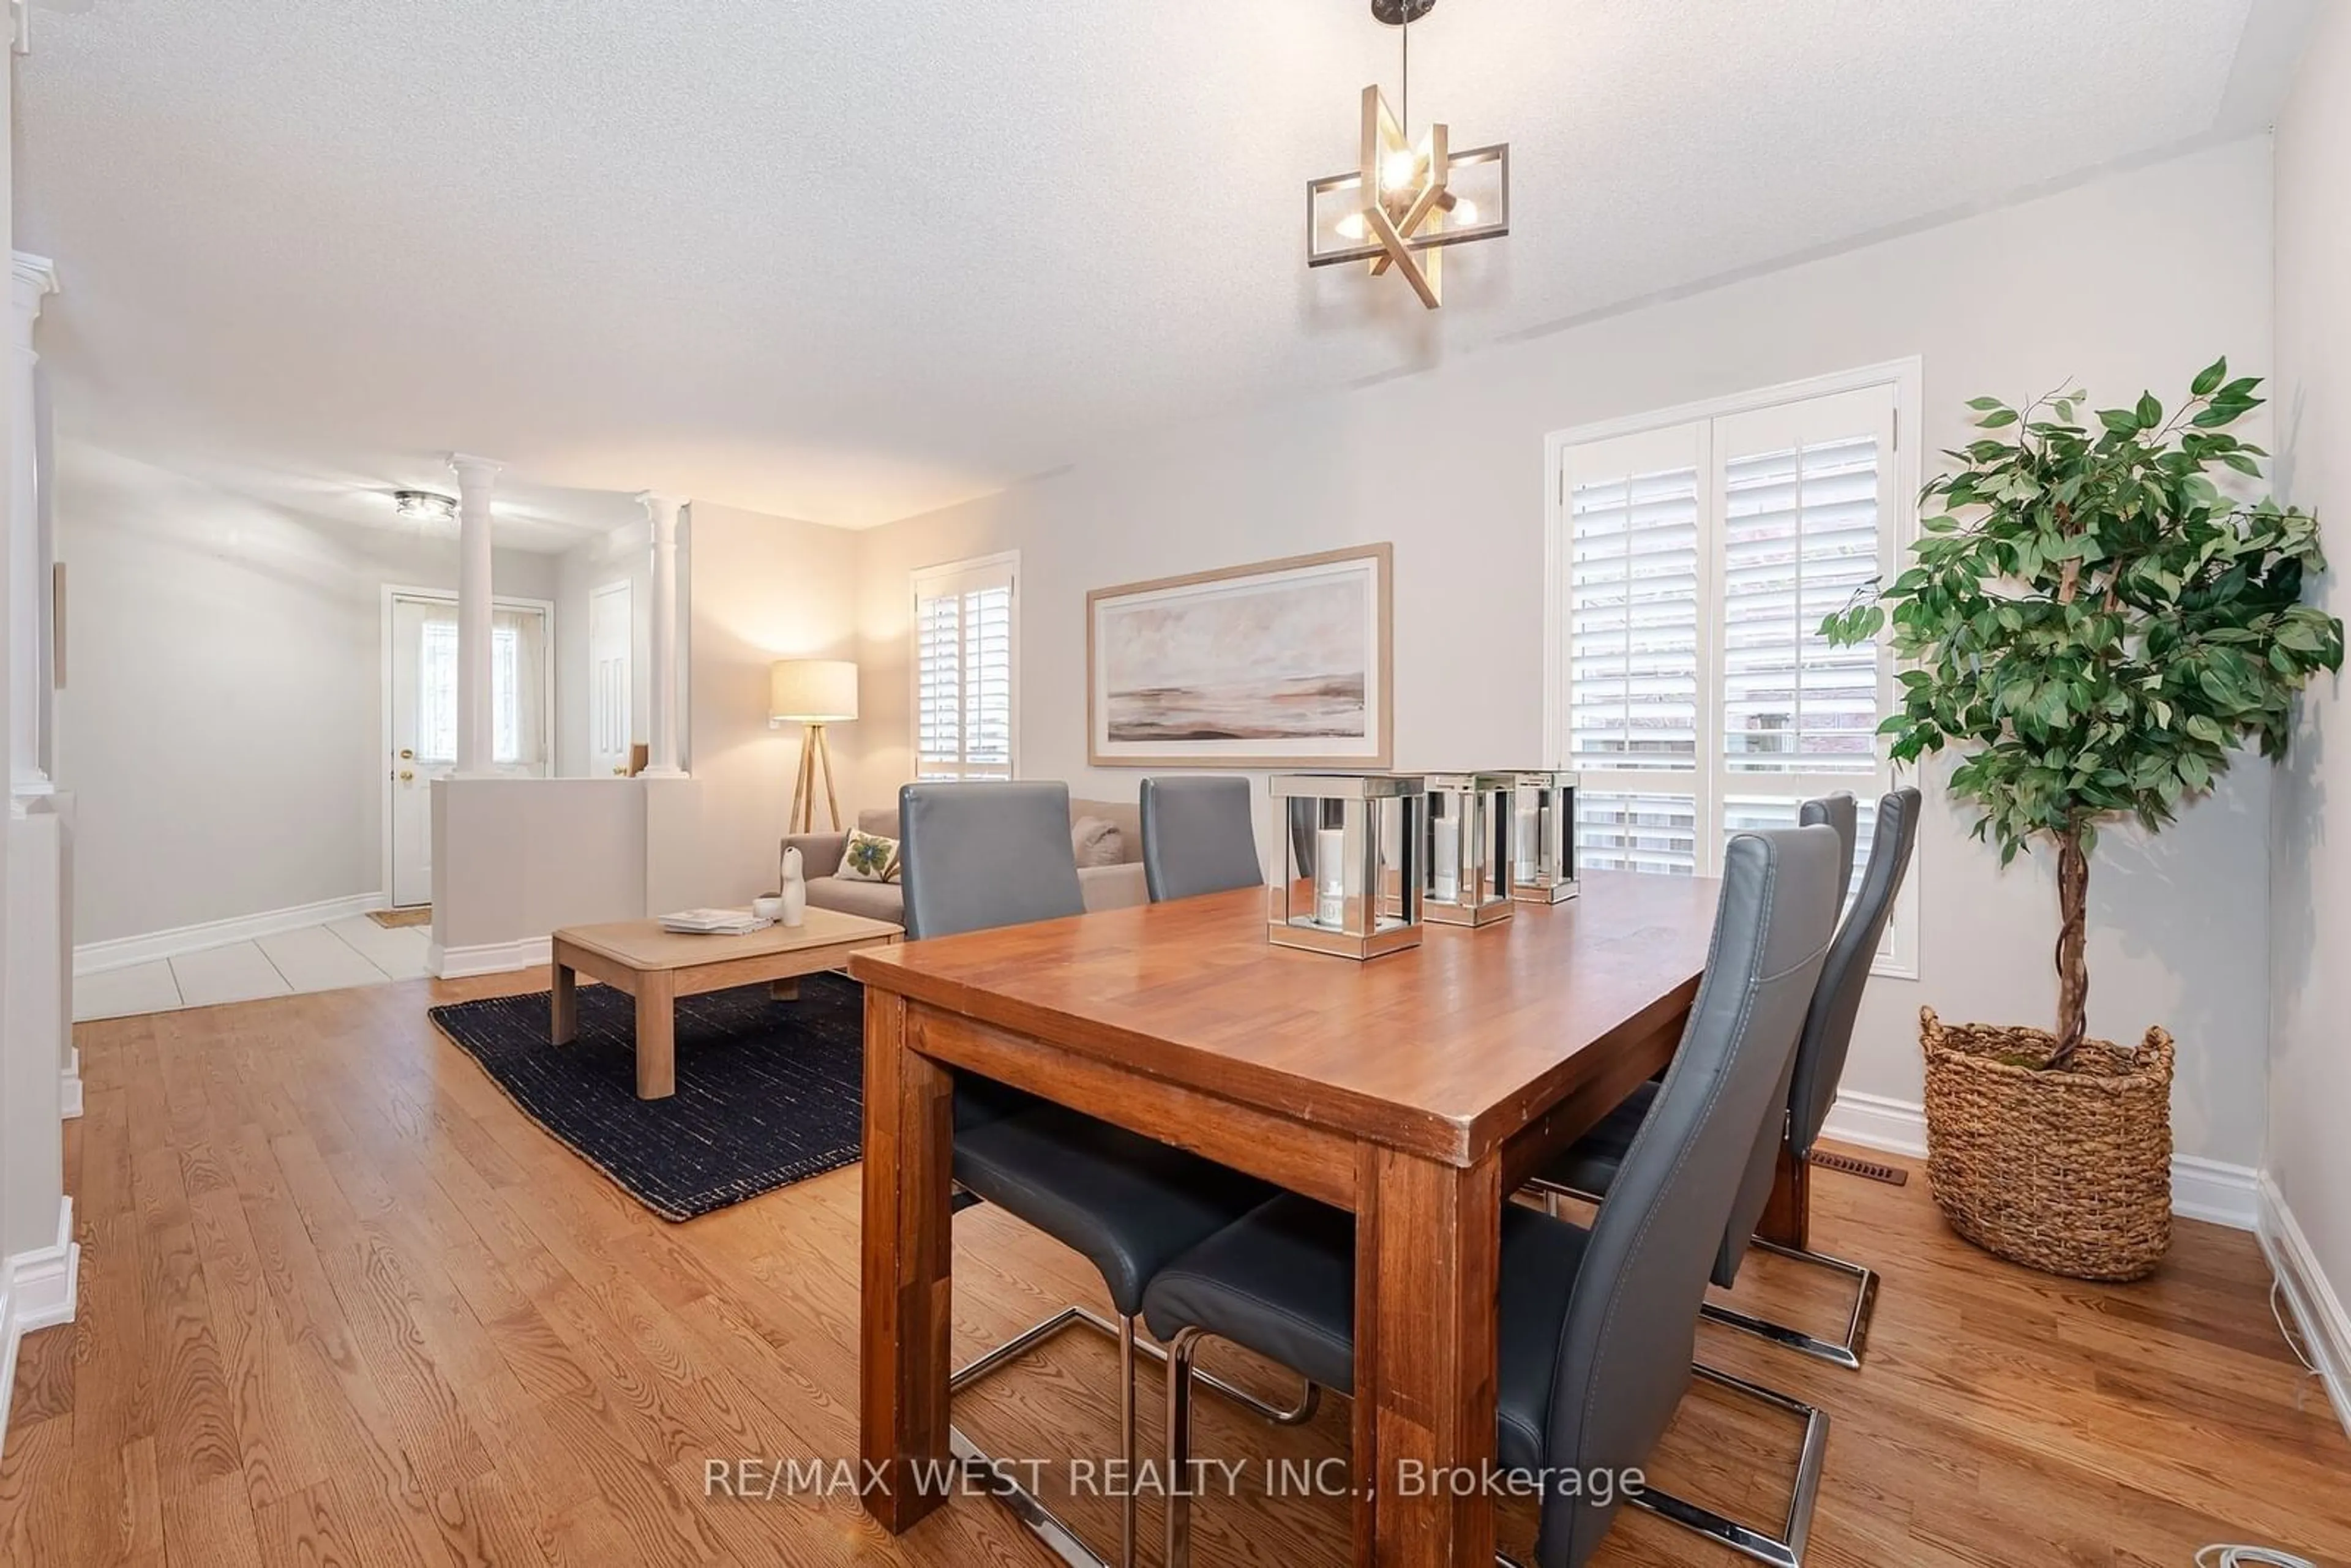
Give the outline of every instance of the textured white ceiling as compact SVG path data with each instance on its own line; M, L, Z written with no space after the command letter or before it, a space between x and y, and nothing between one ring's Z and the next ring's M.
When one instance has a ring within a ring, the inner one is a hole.
M1413 117L1448 119L1459 140L1513 143L1515 234L1448 261L1447 308L1425 315L1397 280L1302 265L1302 183L1352 162L1355 99L1365 80L1395 81L1395 37L1357 0L696 0L658 6L599 0L53 0L20 73L18 246L54 256L64 285L44 329L62 431L290 497L432 483L449 447L498 455L560 516L560 491L662 488L779 515L859 526L932 508L1061 465L1100 435L1408 369L1492 340L2168 145L2265 122L2291 0L1449 0L1414 32ZM588 498L579 526L606 526L611 499Z

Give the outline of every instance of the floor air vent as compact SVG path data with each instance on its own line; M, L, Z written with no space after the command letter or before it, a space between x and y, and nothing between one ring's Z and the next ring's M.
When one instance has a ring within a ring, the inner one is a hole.
M1818 1168L1836 1171L1895 1186L1906 1186L1909 1173L1900 1168L1833 1153L1816 1151L1810 1158L1810 1164Z

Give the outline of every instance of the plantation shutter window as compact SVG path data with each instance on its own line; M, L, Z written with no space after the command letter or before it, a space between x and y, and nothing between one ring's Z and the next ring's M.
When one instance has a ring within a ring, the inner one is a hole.
M914 744L917 777L924 779L1008 779L1015 776L1015 686L1017 647L1017 564L1008 557L918 571L914 583Z
M1891 663L1877 644L1832 648L1817 627L1896 559L1901 507L1894 459L1897 390L1891 382L1567 444L1561 449L1554 730L1561 765L1578 770L1579 857L1585 866L1667 874L1719 875L1723 845L1735 831L1793 824L1802 800L1849 789L1862 806L1857 866L1866 855L1876 800L1893 782L1876 727L1895 703ZM1915 920L1907 892L1880 963L1905 973L1915 964Z
M1563 486L1572 538L1567 592L1570 668L1566 765L1584 775L1578 794L1579 855L1583 865L1689 874L1698 870L1696 816L1700 697L1699 523L1703 431L1687 425L1571 451Z

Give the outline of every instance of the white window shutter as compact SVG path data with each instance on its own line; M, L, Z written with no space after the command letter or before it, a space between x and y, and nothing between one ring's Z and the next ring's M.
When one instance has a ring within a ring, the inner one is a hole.
M1565 764L1584 775L1578 797L1579 859L1588 867L1689 873L1699 870L1699 766L1706 653L1701 600L1701 520L1706 431L1687 425L1571 448L1562 479L1568 562L1564 598L1568 670Z
M1016 569L1008 559L936 569L916 574L914 588L914 715L917 776L925 779L1009 779L1015 775Z
M1717 421L1715 437L1721 458L1721 766L1729 775L1848 775L1865 781L1880 771L1875 730L1885 704L1876 644L1836 649L1817 634L1822 619L1843 607L1890 561L1888 514L1892 405L1889 390L1809 400Z
M1898 559L1900 507L1893 464L1896 389L1881 383L1568 444L1562 450L1559 604L1563 679L1553 732L1564 737L1557 762L1579 771L1579 859L1591 868L1718 875L1726 838L1740 831L1793 825L1802 800L1846 789L1861 799L1859 858L1866 858L1876 800L1893 780L1876 727L1894 702L1891 660L1877 644L1835 648L1817 634L1820 623ZM1916 915L1907 892L1887 942L1896 967L1915 967Z

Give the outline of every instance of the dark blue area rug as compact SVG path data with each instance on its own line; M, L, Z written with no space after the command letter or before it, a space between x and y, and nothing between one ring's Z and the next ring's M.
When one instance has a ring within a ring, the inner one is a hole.
M862 1153L862 987L842 976L822 974L801 978L798 1001L772 1001L765 984L682 998L675 1004L676 1090L667 1100L643 1101L635 1097L634 1000L611 987L582 984L578 993L579 1039L563 1048L551 1044L549 992L495 998L434 1007L431 1019L538 1124L662 1218L679 1222L855 1162Z

